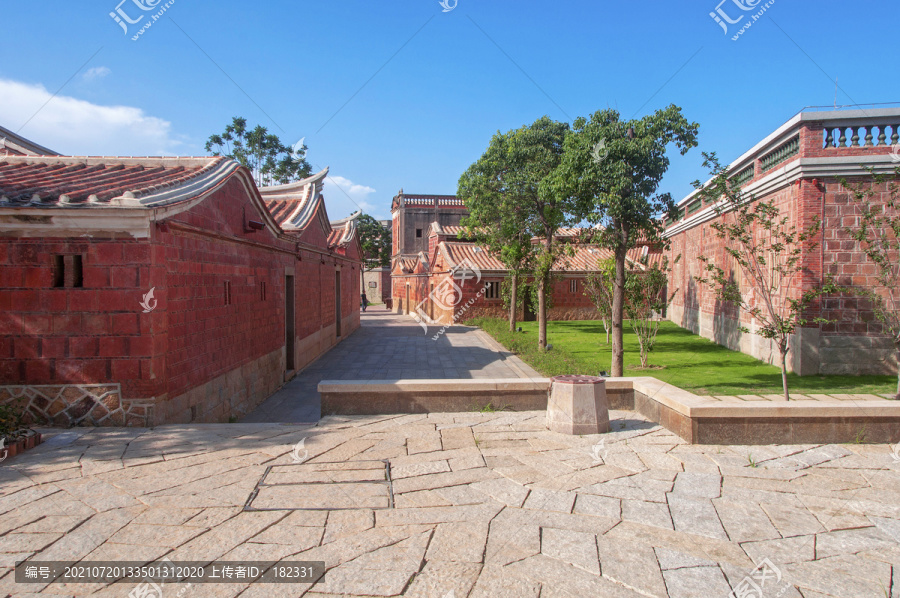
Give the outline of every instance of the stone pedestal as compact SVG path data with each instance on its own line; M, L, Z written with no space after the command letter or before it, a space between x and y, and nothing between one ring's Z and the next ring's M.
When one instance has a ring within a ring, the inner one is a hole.
M606 433L609 429L608 404L604 379L599 377L572 375L553 377L548 402L548 426L551 431L572 435L580 435Z

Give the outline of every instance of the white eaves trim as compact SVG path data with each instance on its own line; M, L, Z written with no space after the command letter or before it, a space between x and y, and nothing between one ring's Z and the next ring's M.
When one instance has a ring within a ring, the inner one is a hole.
M801 179L808 178L837 178L869 175L867 167L872 168L878 174L886 174L894 171L897 165L893 163L889 155L874 155L872 156L852 156L813 158L804 158L790 162L780 168L776 168L763 178L741 189L741 194L758 198L784 188ZM705 208L665 231L663 237L669 238L689 229L714 219L718 216L717 208L725 202L719 202Z
M727 172L739 172L754 162L757 156L763 155L770 150L775 149L793 137L798 132L800 124L804 122L832 122L834 127L871 125L876 126L880 124L900 125L900 108L883 108L868 110L857 110L809 111L801 112L790 119L727 166ZM689 204L700 191L696 190L677 203L679 207ZM837 160L828 157L827 160ZM708 185L710 180L703 184Z

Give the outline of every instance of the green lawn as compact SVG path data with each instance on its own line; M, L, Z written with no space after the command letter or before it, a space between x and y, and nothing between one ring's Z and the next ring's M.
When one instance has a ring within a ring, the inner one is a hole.
M692 392L703 395L780 394L782 390L780 369L744 354L726 349L669 322L663 322L656 343L649 360L650 366L665 366L661 369L640 369L639 349L636 337L626 323L624 338L626 376L651 376ZM524 332L510 333L506 320L480 318L469 323L479 326L543 375L581 374L596 375L600 372L610 370L611 354L602 323L593 321L548 322L548 343L554 345L552 350L542 354L537 351L537 322L519 323ZM792 393L862 393L883 394L896 392L897 378L892 376L813 376L801 377L789 374L789 387Z

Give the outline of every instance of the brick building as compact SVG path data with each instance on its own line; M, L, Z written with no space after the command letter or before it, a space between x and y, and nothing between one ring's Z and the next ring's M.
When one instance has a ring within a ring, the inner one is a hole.
M729 168L741 185L742 193L764 200L774 199L783 215L789 215L792 223L805 228L818 216L823 225L814 250L803 252L803 275L787 293L794 299L832 274L839 285L851 288L872 288L876 269L844 229L857 223L859 210L840 181L842 177L852 182L871 182L867 167L879 173L892 173L900 160L900 108L887 109L806 111L799 113L733 162ZM709 224L719 217L712 205L704 205L694 192L679 203L683 213L678 221L669 223L666 234L672 243L671 254L683 256L675 267L671 284L686 290L676 297L668 313L674 322L732 349L739 350L771 363L778 361L778 350L768 341L754 334L741 334L738 322L752 330L754 326L745 312L738 314L733 306L718 304L711 290L697 285L693 277L700 274L699 254L724 259L723 247ZM820 314L834 323L809 325L793 336L788 368L802 375L827 374L895 374L897 354L876 320L867 301L852 297L832 297L817 303L810 316Z
M395 258L392 271L394 311L420 317L427 322L450 324L481 316L506 318L508 314L501 296L501 285L509 273L501 261L477 244L465 238L460 225L443 225L434 220L412 244L403 239L407 227L396 227L400 234L394 238ZM572 255L560 258L552 268L553 286L551 305L547 315L549 320L584 320L597 319L599 313L584 292L585 279L589 273L598 270L600 263L613 258L613 254L607 249L575 242L580 229L560 229L557 239L561 243L572 243ZM640 246L629 254L629 261L636 270L642 267L636 261L643 255L648 255L651 264L662 258L662 251ZM530 301L526 301L519 313L519 320L534 321L536 317ZM417 249L421 246L425 248L414 255L398 253L398 247ZM533 281L526 279L518 291L528 296ZM411 221L403 216L403 205L397 207L394 221ZM451 203L450 216L460 218L466 214ZM474 279L463 274L466 269L477 271L480 278ZM420 222L414 220L417 232ZM419 245L420 238L427 240Z
M0 159L0 403L16 402L26 407L33 419L57 424L148 425L183 422L221 422L247 413L303 367L358 327L360 248L352 220L336 233L329 224L321 192L326 171L294 184L258 190L248 170L225 158L108 158L7 156Z

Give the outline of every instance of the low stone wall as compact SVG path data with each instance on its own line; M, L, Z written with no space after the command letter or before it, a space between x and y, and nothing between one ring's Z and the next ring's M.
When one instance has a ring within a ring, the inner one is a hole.
M541 379L446 380L411 380L386 383L375 381L322 381L318 387L321 398L321 411L323 415L366 415L383 414L478 411L490 404L496 409L519 411L546 410L550 379Z
M609 408L615 410L632 410L671 431L692 444L818 444L862 441L870 443L900 443L900 401L875 401L856 404L846 401L833 402L802 400L788 402L748 401L744 403L726 403L697 395L649 377L636 378L608 378L605 383ZM323 414L354 415L474 411L491 402L494 407L520 411L546 410L551 380L543 378L501 380L414 380L389 383L361 381L323 381L319 386Z
M120 384L75 384L69 385L15 386L0 386L0 405L11 404L22 411L25 425L50 425L64 427L81 426L131 426L146 427L152 423L155 402L151 399L123 400Z
M632 389L634 410L693 444L732 444L755 445L780 444L822 444L856 442L877 443L900 443L900 401L867 401L857 404L846 401L822 401L794 400L789 402L749 401L742 403L726 403L699 396L652 378L611 379L607 386Z

